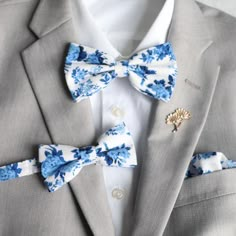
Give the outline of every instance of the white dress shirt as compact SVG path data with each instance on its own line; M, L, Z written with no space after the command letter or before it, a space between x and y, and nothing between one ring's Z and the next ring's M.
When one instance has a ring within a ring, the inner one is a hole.
M119 59L127 58L137 51L165 42L173 14L174 4L174 0L159 1L135 0L116 1L112 0L102 0L98 1L94 0L76 0L73 7L76 25L79 38L79 43L102 50ZM142 94L132 87L127 78L117 78L105 89L101 92L94 95L90 98L92 107L97 136L118 123L125 122L133 137L137 153L138 161L138 167L134 169L130 168L119 168L103 167L104 178L115 230L117 236L124 235L129 229L126 219L132 217L139 172L141 161L145 161L145 146L149 121L154 100Z

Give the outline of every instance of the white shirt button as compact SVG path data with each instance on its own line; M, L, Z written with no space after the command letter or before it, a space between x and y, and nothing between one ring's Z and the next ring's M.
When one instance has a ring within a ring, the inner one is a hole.
M125 194L125 190L123 189L118 188L114 188L112 191L112 197L118 200L120 200L124 198Z
M117 106L113 106L111 109L112 114L116 117L120 118L124 116L124 111L120 108Z

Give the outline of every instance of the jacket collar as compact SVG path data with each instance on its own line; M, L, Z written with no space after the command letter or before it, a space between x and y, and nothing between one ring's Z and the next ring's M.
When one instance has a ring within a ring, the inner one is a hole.
M44 36L59 27L64 23L70 19L71 19L71 10L70 6L69 1L59 0L40 0L31 20L29 27L35 34L38 38L40 38Z

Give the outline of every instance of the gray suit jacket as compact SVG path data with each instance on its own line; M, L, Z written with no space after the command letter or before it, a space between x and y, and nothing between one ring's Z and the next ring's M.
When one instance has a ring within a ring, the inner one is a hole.
M135 205L134 219L127 219L133 227L127 235L137 236L210 235L236 235L236 181L236 170L232 169L190 179L184 181L185 171L194 152L221 151L231 159L236 159L235 151L236 129L236 102L235 98L236 76L236 19L222 12L191 0L176 0L175 8L168 39L172 43L177 59L179 71L177 84L173 98L170 103L156 102L147 142L147 151L143 165ZM92 118L90 101L86 100L78 104L72 102L64 80L63 67L65 53L69 42L79 42L72 20L70 1L66 0L0 0L0 139L0 165L31 158L37 155L37 144L57 143L78 146L91 145L95 139L95 132ZM90 166L83 169L75 179L55 193L48 193L39 174L0 183L0 236L29 236L80 235L113 236L114 232L104 184L101 166ZM175 134L171 133L172 127L165 125L165 116L180 106L191 112L192 118Z

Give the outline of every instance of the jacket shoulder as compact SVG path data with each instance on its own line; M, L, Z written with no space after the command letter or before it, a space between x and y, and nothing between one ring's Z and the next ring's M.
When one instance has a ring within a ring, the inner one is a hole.
M219 54L221 63L227 64L228 62L228 66L233 65L231 66L235 65L236 61L236 26L236 17L233 16L225 12L199 2L196 2L205 18L207 23L209 26L209 30L213 40L216 44Z
M204 16L208 18L208 19L215 20L220 23L225 24L236 24L236 17L233 16L223 11L216 8L212 7L208 5L206 5L200 2L196 2Z

